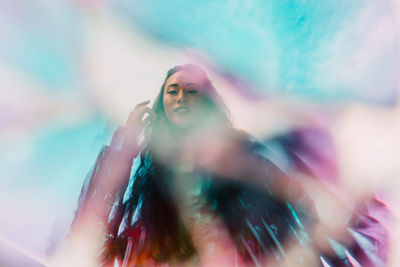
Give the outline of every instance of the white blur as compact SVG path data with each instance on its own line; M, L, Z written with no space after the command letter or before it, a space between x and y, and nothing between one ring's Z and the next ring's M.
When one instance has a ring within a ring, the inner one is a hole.
M59 249L53 258L47 260L45 255L49 235L57 216L68 219L75 208L80 188L77 183L68 197L60 200L56 193L43 193L41 188L28 178L14 177L18 164L30 161L35 147L35 138L55 125L65 127L86 122L99 113L112 118L114 125L123 124L129 113L136 104L145 100L153 100L161 86L166 70L173 66L191 62L203 67L227 105L235 127L242 129L259 138L269 138L299 126L317 125L330 130L336 147L340 181L333 188L342 200L356 200L375 192L387 206L395 217L388 223L391 239L389 266L400 266L400 240L400 165L400 107L383 107L364 104L352 104L328 107L313 103L280 97L252 99L244 97L230 81L212 70L219 69L208 56L196 50L158 44L100 5L89 12L82 23L84 41L81 55L82 89L75 91L53 92L32 77L10 65L0 62L0 108L14 115L1 120L0 144L3 150L0 155L0 201L0 266L3 258L10 261L9 256L3 255L9 251L28 258L20 260L31 266L39 266L46 263L52 266L93 266L95 261L90 255L94 255L102 233L82 232L72 244L82 244L82 247L74 247L67 244L60 244ZM62 191L62 185L69 182L65 180L50 184L48 190ZM400 3L396 2L398 24L400 29ZM328 222L338 215L332 212L324 219ZM22 181L27 187L21 187L12 180ZM332 47L333 54L341 48ZM294 247L292 255L297 255ZM36 179L34 173L30 179ZM91 228L84 225L82 229Z

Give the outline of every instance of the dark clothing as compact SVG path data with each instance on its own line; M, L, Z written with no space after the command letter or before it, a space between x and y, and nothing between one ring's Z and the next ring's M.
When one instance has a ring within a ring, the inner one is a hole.
M88 177L81 194L75 220L77 220L90 199L101 194L102 181L118 173L121 181L114 192L106 192L103 202L106 214L98 214L99 218L106 218L108 232L106 235L100 259L104 265L112 265L116 262L135 262L139 266L156 265L160 263L180 263L195 257L196 252L189 234L180 218L171 189L172 172L167 166L163 166L156 161L148 149L144 148L134 162L133 175L131 171L134 155L127 154L113 147L104 146L100 153L95 165ZM317 219L307 198L298 198L298 203L291 203L272 194L267 185L263 188L258 188L236 180L235 177L221 177L197 169L193 175L199 177L199 194L211 210L220 216L228 230L240 254L246 262L259 266L265 257L273 257L277 262L282 261L286 258L285 248L287 244L298 244L305 247L310 246L312 242L307 232L314 224ZM267 170L272 163L266 158L263 151L268 149L262 143L249 139L243 139L243 146L260 159L260 164L265 164ZM321 255L321 259L332 266L350 266L349 259L339 255L334 257ZM357 244L347 250L355 256L363 254L363 249ZM299 263L304 259L298 257Z

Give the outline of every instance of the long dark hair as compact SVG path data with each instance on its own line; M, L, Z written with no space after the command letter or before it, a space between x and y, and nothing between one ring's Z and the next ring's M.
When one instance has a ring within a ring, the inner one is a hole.
M135 228L145 229L145 240L140 241L141 247L136 247L132 250L139 254L143 253L157 262L179 263L188 260L196 254L196 250L189 233L180 217L176 201L170 186L174 173L173 167L169 166L166 162L157 157L157 147L153 148L147 144L140 153L140 162L133 177L133 184L127 189L129 195L122 212L121 217L131 218L128 223L132 224L121 233L121 237L117 236L108 247L108 256L112 259L114 255L123 259L127 249L126 240L132 233L136 233ZM267 248L274 248L276 243L275 237L282 241L288 235L290 227L295 224L291 211L280 201L265 193L262 189L248 186L227 177L220 177L216 174L208 173L204 170L195 170L203 178L202 183L207 204L214 209L216 213L220 215L237 246L239 252L244 256L246 261L253 257L243 240L247 238L254 244L260 243L265 253L270 252ZM203 72L200 68L194 65L176 66L169 70L153 107L154 112L159 116L149 127L153 132L163 130L160 126L168 124L164 111L163 102L164 87L166 80L176 72L187 69ZM235 132L230 123L223 104L209 80L204 87L206 100L215 116L219 116L221 126ZM257 148L252 143L243 138L243 146L253 152ZM269 232L260 230L266 225L276 225L273 237ZM113 233L118 233L118 224L115 224ZM115 253L111 251L114 247L118 248ZM137 236L133 235L134 240L139 241ZM242 203L253 203L247 206ZM263 216L261 221L259 216ZM257 227L252 227L253 223ZM255 238L251 239L254 234Z
M159 94L156 98L152 108L158 117L145 128L146 144L140 154L140 163L134 175L134 180L133 187L129 189L131 194L127 203L127 209L135 209L140 198L144 199L142 207L143 223L151 233L151 237L147 241L150 246L156 246L158 253L152 256L156 261L175 260L182 260L190 258L195 252L194 248L189 235L179 218L178 212L169 188L171 175L171 166L169 166L158 157L158 142L168 143L168 136L172 134L171 127L175 127L168 120L165 114L163 103L163 97L165 84L169 77L178 72L186 70L207 76L201 68L192 64L188 64L181 66L175 66L168 71L160 90ZM216 117L218 123L218 127L228 129L232 128L228 115L227 109L210 80L207 77L204 87L201 91L204 92L204 100L211 115ZM161 135L163 140L157 140Z

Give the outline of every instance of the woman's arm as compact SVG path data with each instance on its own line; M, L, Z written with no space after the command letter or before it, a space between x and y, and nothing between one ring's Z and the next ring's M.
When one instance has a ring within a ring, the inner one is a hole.
M124 191L129 181L132 164L133 160L139 152L140 148L138 144L138 137L143 130L145 122L143 119L146 113L151 116L155 116L151 109L146 106L150 101L145 101L135 106L129 116L125 127L119 127L114 133L111 142L109 146L104 146L101 150L93 168L89 173L80 195L73 225L73 227L80 221L86 217L95 219L105 225L109 211L118 192Z
M129 181L133 158L137 155L137 151L133 150L129 153L120 149L119 148L126 138L126 129L121 127L114 133L110 146L103 146L92 169L87 176L86 181L83 187L78 201L78 205L72 227L72 230L83 221L94 220L99 223L105 224L108 216L109 210L112 205L117 193L125 189Z
M87 176L78 201L78 205L68 238L64 244L54 256L54 260L66 263L71 266L83 265L88 266L98 266L98 255L105 237L109 230L109 223L108 219L111 208L124 192L129 181L133 158L134 158L137 152L133 149L132 153L127 153L119 149L125 138L125 133L124 128L119 128L114 134L110 145L102 147L93 167Z

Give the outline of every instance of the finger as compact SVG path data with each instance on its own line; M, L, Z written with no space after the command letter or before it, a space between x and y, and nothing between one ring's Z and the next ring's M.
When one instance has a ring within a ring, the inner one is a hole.
M145 111L145 106L138 106L140 107L135 107L135 109L130 112L127 120L126 125L134 126L136 124L141 121L142 118L146 110Z
M153 111L154 110L150 108L146 106L145 106L145 110L152 118L156 118L157 116L157 114Z
M147 117L143 119L141 123L142 128L143 128L147 127L150 123L151 122L151 118L149 117Z
M135 108L140 107L146 105L150 103L150 100L146 100L146 101L141 102L136 105Z
M142 122L144 118L149 118L149 120L153 120L157 118L157 117L153 110L145 106L142 106L136 109L137 110L132 111L128 118L127 125L132 125L136 124L137 126L138 122L142 127L144 124ZM146 114L148 114L148 117L146 117Z
M140 106L137 106L130 112L129 117L131 118L135 118L137 119L142 117L147 111L148 107L144 105Z
M153 110L146 106L142 106L136 109L138 110L135 110L134 115L135 113L137 117L141 119L140 120L144 118L142 117L146 114L149 114L149 116L155 116L155 114Z
M143 124L142 121L146 115L147 113L150 120L154 120L158 117L157 116L153 110L146 106L139 106L141 107L136 107L129 115L126 125L134 126L135 124L137 128L138 127L142 126L143 128Z

